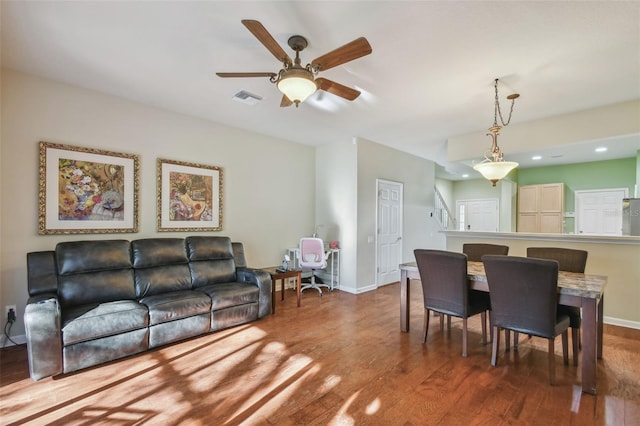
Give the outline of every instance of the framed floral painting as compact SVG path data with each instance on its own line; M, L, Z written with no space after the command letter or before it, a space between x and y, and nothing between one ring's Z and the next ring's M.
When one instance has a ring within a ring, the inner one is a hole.
M138 186L139 156L81 147L45 142L39 142L39 234L73 234L138 232Z
M222 231L222 220L223 172L220 167L162 159L157 159L158 215L158 231Z

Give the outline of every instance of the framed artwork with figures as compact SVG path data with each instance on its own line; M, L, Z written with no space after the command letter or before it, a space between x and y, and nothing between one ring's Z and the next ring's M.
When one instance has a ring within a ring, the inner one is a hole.
M165 159L157 159L157 188L158 192L157 221L157 231L222 231L223 171L220 167Z
M39 219L38 230L39 234L73 234L138 232L138 184L139 156L135 155L48 142L39 142Z

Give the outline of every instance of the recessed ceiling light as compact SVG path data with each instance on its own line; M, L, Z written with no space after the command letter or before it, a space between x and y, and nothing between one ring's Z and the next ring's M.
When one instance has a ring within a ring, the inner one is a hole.
M462 174L462 177L465 178L469 177L469 175L467 174Z
M532 156L531 159L534 160L541 160L542 158L542 156L538 155L534 155L536 156Z
M605 147L599 147L595 149L595 152L599 152L598 153L602 152L606 152L607 150L607 148Z

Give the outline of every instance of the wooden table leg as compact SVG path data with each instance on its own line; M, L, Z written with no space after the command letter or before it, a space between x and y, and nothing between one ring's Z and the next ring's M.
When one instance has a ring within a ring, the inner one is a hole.
M297 307L300 307L301 303L301 272L298 272L296 280L297 292Z
M279 281L281 281L281 300L284 301L284 297L285 283L285 279L283 278Z
M598 332L597 339L598 337L597 344L597 359L602 359L603 355L603 315L604 295L602 295L598 305Z
M583 298L583 308L582 329L583 333L582 344L582 391L594 395L596 394L596 374L597 368L596 361L598 353L598 323L597 319L598 315L597 299L591 299Z
M409 332L410 301L410 280L406 270L402 270L400 284L401 288L400 301L400 327L402 332Z
M275 280L272 279L272 289L271 300L272 306L271 313L272 315L275 314L275 296L276 284Z

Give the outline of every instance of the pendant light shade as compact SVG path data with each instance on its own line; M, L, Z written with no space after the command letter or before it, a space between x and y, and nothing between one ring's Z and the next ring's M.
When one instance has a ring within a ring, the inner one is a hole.
M481 173L484 178L492 182L493 186L496 186L496 182L502 179L507 176L507 174L517 167L519 164L516 162L502 161L496 162L490 161L477 164L472 168Z

